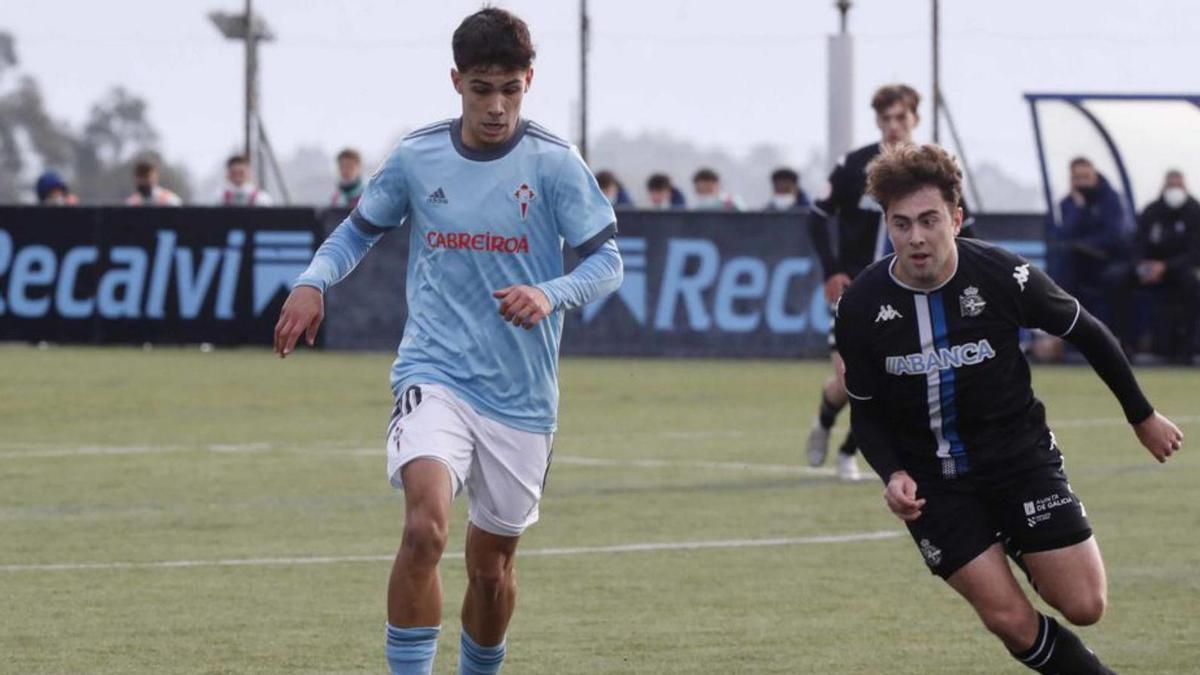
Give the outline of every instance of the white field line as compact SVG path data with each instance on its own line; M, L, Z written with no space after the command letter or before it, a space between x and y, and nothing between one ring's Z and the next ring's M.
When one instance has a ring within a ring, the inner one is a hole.
M783 538L634 543L606 546L549 548L521 550L517 557L546 557L705 550L780 547L806 545L831 544L885 540L901 536L902 532L897 530L884 530L841 534ZM98 571L144 569L163 569L217 567L250 567L339 564L344 563L380 563L393 561L394 554L384 555L329 556L157 561L145 562L65 563L0 565L0 573L64 571ZM462 552L453 552L443 556L450 559L462 559Z

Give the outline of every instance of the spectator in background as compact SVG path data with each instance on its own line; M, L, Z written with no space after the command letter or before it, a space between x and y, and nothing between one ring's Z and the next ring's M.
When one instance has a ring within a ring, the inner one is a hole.
M336 208L353 209L357 206L366 185L362 175L362 160L359 152L351 148L345 148L339 152L336 159L339 178L337 188L332 197L330 206Z
M771 173L772 195L764 210L769 211L788 211L806 208L811 204L808 197L799 184L800 178L798 173L788 168L780 168Z
M234 155L227 160L227 181L218 194L217 200L219 204L226 206L273 206L273 200L267 192L258 188L251 180L251 172L248 159L241 155Z
M674 186L667 174L657 173L650 176L647 182L647 188L649 196L651 210L663 210L682 209L686 208L686 201L683 193Z
M168 206L175 207L182 206L182 200L177 194L159 185L159 171L156 163L148 159L138 161L135 165L133 172L135 191L125 199L125 206Z
M1126 219L1121 197L1087 158L1077 157L1070 162L1071 193L1060 202L1061 225L1057 233L1058 245L1056 272L1063 288L1080 300L1083 305L1104 322L1111 324L1113 316L1106 297L1109 290L1106 280L1111 278L1112 268L1128 258L1128 248L1122 234Z
M602 191L615 208L632 208L633 204L632 200L622 184L611 171L603 170L596 174L596 179Z
M693 206L694 210L740 211L745 210L739 198L722 191L718 174L710 168L702 168L693 175L693 184L696 200Z
M1173 169L1166 174L1163 190L1158 199L1148 205L1139 217L1133 261L1117 268L1116 281L1123 325L1131 325L1127 320L1130 307L1130 294L1137 289L1155 290L1162 294L1166 316L1165 353L1173 362L1190 363L1193 353L1196 323L1200 306L1200 203L1188 194L1182 172Z
M35 190L37 198L39 204L45 206L74 206L79 204L78 200L60 174L53 170L46 170L37 180L35 184Z

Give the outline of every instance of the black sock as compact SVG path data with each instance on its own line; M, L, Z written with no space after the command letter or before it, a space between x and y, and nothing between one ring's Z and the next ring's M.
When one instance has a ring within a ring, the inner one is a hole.
M839 454L849 456L853 456L857 451L857 444L852 431L847 433L847 434L843 442L839 448Z
M1054 619L1038 613L1039 626L1038 635L1030 649L1022 653L1013 653L1014 658L1036 672L1046 675L1116 675L1093 654L1072 631L1059 625Z
M841 410L845 407L845 402L840 405L836 405L829 401L828 397L823 392L819 412L819 422L822 427L829 430L834 424L837 416Z

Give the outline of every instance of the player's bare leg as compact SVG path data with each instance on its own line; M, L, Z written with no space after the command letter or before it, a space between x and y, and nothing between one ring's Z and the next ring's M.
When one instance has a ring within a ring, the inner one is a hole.
M1103 615L1107 604L1107 587L1106 572L1099 548L1093 536L1084 541L1061 549L1022 555L1040 595L1046 602L1056 609L1071 623L1080 626L1087 626L1097 623Z
M437 626L441 623L442 592L438 565L448 540L450 507L453 494L449 470L439 461L427 458L413 460L402 468L405 499L405 520L402 540L393 565L388 588L388 621L394 627Z
M1022 652L1030 648L1038 635L1038 615L1012 573L1003 549L999 544L995 544L951 575L946 581L971 604L988 630L997 636L1012 653Z
M517 588L514 562L519 537L509 537L492 534L470 524L468 528L466 546L466 561L468 584L462 610L462 626L479 645L494 646L503 640L515 607Z
M849 401L840 373L844 368L837 352L831 351L831 361L834 371L826 380L822 388L822 400L817 419L815 420L808 436L806 449L810 465L816 467L823 465L827 457L832 427L837 416Z

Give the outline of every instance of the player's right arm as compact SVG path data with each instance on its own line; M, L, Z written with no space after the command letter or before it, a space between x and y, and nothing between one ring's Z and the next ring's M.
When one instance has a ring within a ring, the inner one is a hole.
M824 293L826 301L832 304L840 297L844 289L850 282L850 277L838 268L837 259L831 244L829 230L829 220L837 214L843 199L847 182L844 157L833 170L829 177L826 197L817 200L810 206L807 225L811 241L821 263L823 275L826 281Z
M401 148L397 148L370 180L357 207L330 235L319 248L309 266L293 283L293 290L285 302L275 329L274 350L282 359L293 351L300 336L305 334L308 344L312 345L324 315L324 294L328 288L344 278L352 271L375 243L387 232L401 225L409 213L408 193Z

